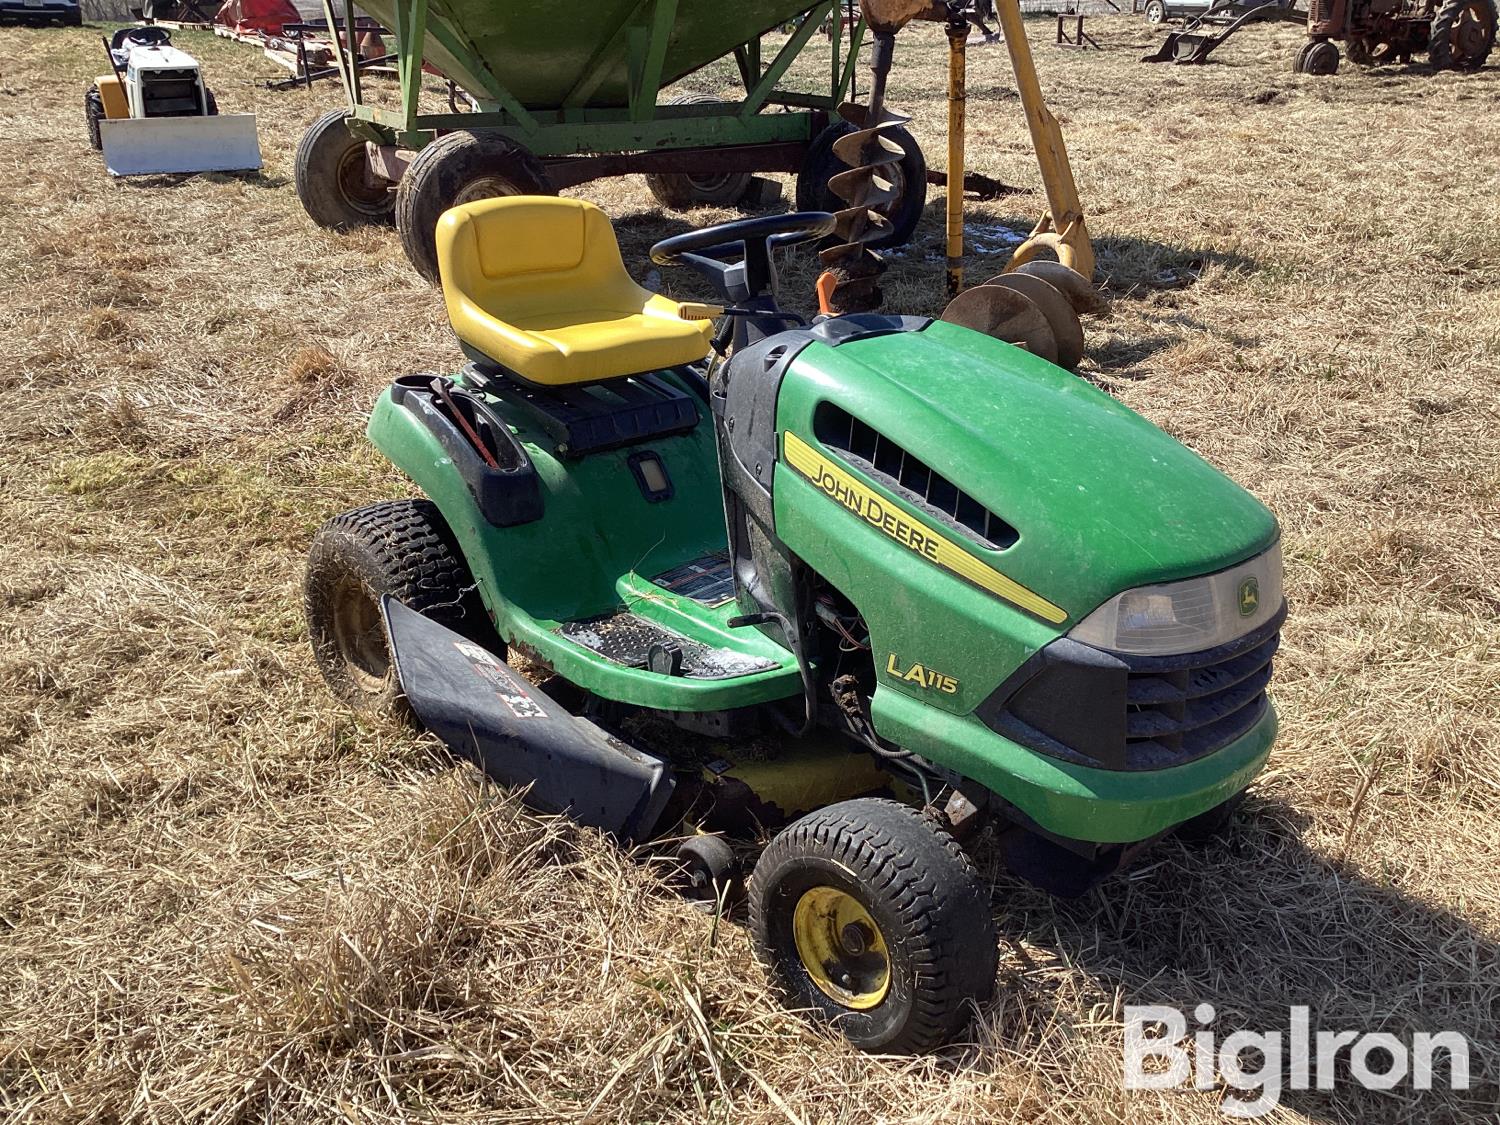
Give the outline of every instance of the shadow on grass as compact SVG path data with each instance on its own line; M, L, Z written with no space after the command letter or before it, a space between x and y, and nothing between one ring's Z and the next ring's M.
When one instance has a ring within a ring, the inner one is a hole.
M1211 1003L1216 1013L1206 1027L1220 1044L1235 1031L1281 1031L1285 1058L1291 1007L1306 1006L1313 1037L1320 1031L1386 1032L1409 1046L1415 1032L1459 1031L1470 1043L1470 1088L1451 1091L1446 1054L1437 1053L1431 1091L1418 1091L1407 1081L1386 1092L1366 1091L1352 1078L1347 1047L1333 1060L1331 1090L1282 1088L1280 1103L1288 1109L1325 1122L1472 1122L1492 1119L1500 1100L1500 1071L1493 1034L1500 1015L1500 945L1462 916L1352 871L1303 843L1307 816L1281 801L1252 798L1224 838L1205 845L1161 840L1130 870L1113 877L1079 900L1058 900L1003 873L996 874L993 854L982 851L979 859L993 874L1000 934L1056 953L1057 964L1002 971L1003 1019L996 1033L1022 1056L1048 1049L1049 1035L1076 1019L1079 970L1100 1005L1161 1005L1184 1013L1189 1036L1201 1027L1192 1014L1198 1004ZM1377 1049L1368 1064L1377 1074L1391 1067L1391 1055ZM1261 1063L1248 1054L1244 1065L1253 1074Z

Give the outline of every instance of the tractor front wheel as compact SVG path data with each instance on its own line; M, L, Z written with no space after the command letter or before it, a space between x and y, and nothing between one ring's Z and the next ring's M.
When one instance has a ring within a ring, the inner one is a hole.
M866 244L872 249L878 250L899 247L910 241L926 204L927 188L925 159L916 141L905 128L882 129L880 136L898 145L903 153L900 161L886 167L881 172L890 176L896 197L879 212L892 226L885 236ZM829 188L829 179L850 168L833 150L834 143L855 130L855 125L846 121L838 121L826 128L812 141L795 185L797 210L836 212L850 206Z
M885 799L860 799L834 804L797 820L774 839L756 864L748 888L751 932L756 949L789 1005L830 1023L856 1046L867 1051L914 1053L936 1048L963 1028L975 1005L991 996L997 967L997 942L986 889L967 856L948 832L916 809Z
M1497 0L1446 0L1438 9L1430 26L1429 61L1435 69L1477 70L1486 61L1495 43L1497 26Z
M1294 61L1294 72L1317 76L1328 76L1337 73L1340 57L1338 49L1331 41L1323 40L1310 41L1301 48Z
M385 594L494 650L503 652L474 589L474 583L457 544L436 506L426 499L383 502L346 512L327 521L315 535L309 550L304 586L304 607L315 660L334 695L358 711L407 717L390 654L379 601Z
M364 142L350 133L345 123L347 110L331 110L316 120L303 135L294 156L294 176L296 191L307 213L318 226L342 231L363 225L390 223L396 206L390 182L373 174L370 169Z
M487 198L524 195L557 195L542 165L527 149L497 133L484 131L461 131L443 135L418 152L399 182L396 194L396 224L406 255L419 273L432 284L440 283L435 236L438 219L450 208Z

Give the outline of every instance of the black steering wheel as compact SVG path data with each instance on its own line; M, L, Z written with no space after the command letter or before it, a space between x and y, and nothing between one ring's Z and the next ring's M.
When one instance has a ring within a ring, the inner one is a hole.
M833 232L836 220L829 212L794 212L734 221L687 232L660 240L650 248L651 261L660 266L690 265L717 287L725 298L735 303L751 300L765 294L773 287L774 271L771 254L773 250L825 237Z
M148 47L169 45L171 38L169 29L149 25L141 27L125 28L116 34L112 47L116 50L128 42L138 46Z

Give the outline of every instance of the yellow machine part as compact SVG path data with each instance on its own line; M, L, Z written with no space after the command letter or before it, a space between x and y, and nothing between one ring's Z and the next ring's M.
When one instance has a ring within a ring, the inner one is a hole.
M725 809L736 808L750 821L775 825L803 813L845 800L889 790L905 793L907 789L879 767L872 755L830 747L826 740L816 736L783 747L775 757L763 759L745 758L714 763L704 768L704 777Z
M126 95L118 77L112 73L95 78L95 83L99 91L106 119L112 120L130 117Z
M436 238L441 280L450 321L458 338L533 384L563 386L621 377L695 362L707 356L714 327L710 320L683 318L698 312L638 286L626 271L609 219L600 209L582 200L522 196L483 200L448 210L439 221Z
M1051 249L1060 261L1088 279L1093 278L1095 259L1084 221L1083 211L1059 125L1045 103L1028 42L1019 0L997 0L996 13L1010 57L1018 91L1040 170L1049 208L1029 237L1014 253L1006 269L1011 270L1035 258L1040 250Z

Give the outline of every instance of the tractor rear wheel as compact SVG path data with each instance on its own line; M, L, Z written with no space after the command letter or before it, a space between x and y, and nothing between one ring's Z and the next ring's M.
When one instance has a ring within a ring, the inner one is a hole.
M1497 17L1496 0L1447 0L1438 9L1430 26L1429 61L1435 69L1475 70L1482 66L1490 54L1496 39Z
M685 210L698 206L734 207L744 199L750 188L753 176L750 172L654 173L645 175L646 185L657 202L670 209ZM680 94L668 100L667 105L722 105L722 99L702 94Z
M337 515L321 526L310 545L304 584L304 608L315 659L333 694L359 712L410 718L400 695L379 604L385 594L499 653L503 652L476 592L461 550L435 504L427 500L403 500L378 503Z
M881 131L882 137L895 142L903 151L902 160L888 167L896 193L896 200L880 211L892 227L887 236L865 244L875 250L899 247L910 241L926 204L927 188L925 159L916 141L905 128L897 127ZM856 129L848 121L838 121L830 125L813 140L797 178L796 199L797 210L837 212L850 206L829 188L828 180L835 175L848 170L849 166L833 152L833 143Z
M85 95L85 111L90 147L97 151L102 149L100 123L106 116L100 91L96 83L90 86Z
M756 864L748 887L751 930L755 948L789 1005L830 1023L856 1046L869 1051L916 1053L940 1046L967 1023L973 1005L991 996L999 957L987 891L966 854L946 830L913 808L884 799L857 799L832 805L797 820L774 839Z
M392 222L395 204L390 182L374 175L370 170L364 142L350 133L345 124L348 111L337 109L324 114L309 127L299 142L294 159L294 176L296 191L309 217L321 227L346 231L357 226Z
M434 285L440 282L435 237L438 220L449 208L488 198L524 195L557 195L540 161L522 146L493 131L461 131L443 135L420 150L399 182L396 194L396 224L405 252L418 273Z

